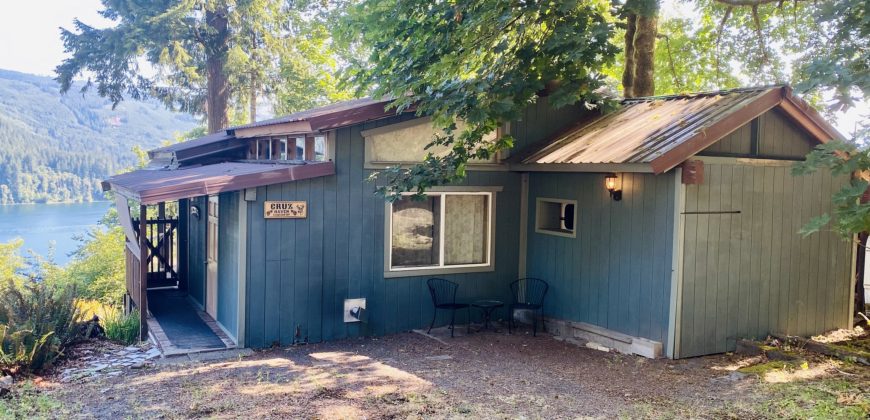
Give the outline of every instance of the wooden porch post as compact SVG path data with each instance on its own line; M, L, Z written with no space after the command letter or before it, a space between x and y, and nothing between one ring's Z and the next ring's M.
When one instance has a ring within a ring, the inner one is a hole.
M148 301L147 294L148 266L147 262L148 256L147 219L147 206L140 204L139 235L140 267L139 298L139 307L140 341L147 341L148 333L147 323Z

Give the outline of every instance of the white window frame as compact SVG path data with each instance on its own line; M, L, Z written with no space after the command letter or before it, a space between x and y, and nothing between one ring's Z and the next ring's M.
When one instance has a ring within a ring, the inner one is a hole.
M478 188L472 187L446 187L427 191L426 196L436 195L441 196L440 204L439 255L439 264L435 266L409 267L392 267L392 203L386 203L385 210L385 233L384 278L420 276L439 274L455 274L475 272L495 271L495 222L496 192L501 191L501 187L482 187ZM479 195L488 197L488 206L487 223L489 237L486 252L486 263L470 264L444 265L445 252L444 228L446 219L446 199L447 195ZM412 192L402 194L407 196L414 195Z
M535 232L538 233L564 237L571 238L576 238L578 227L578 209L577 200L537 197L536 199L535 216ZM559 230L555 230L542 227L541 212L541 208L544 203L551 204L559 204L563 206L571 203L574 207L574 228L569 232Z

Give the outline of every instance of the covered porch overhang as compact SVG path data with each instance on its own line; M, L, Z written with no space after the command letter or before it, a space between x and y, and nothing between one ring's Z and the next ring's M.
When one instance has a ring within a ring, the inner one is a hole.
M207 335L213 332L226 344L226 337L204 311L193 306L180 317L177 310L165 310L166 304L159 308L149 305L149 296L165 296L153 291L166 285L161 282L166 276L178 279L176 285L184 284L186 270L182 269L188 257L187 224L187 212L179 209L177 217L167 217L166 203L183 202L192 198L330 175L336 173L332 162L263 163L257 162L226 162L217 164L170 169L142 169L114 176L103 182L104 191L114 191L119 220L126 237L126 306L139 308L140 340L148 340L150 323L152 335L164 351L168 342L173 348L184 349L172 336L171 331L186 331L177 327L183 317L186 322L204 323L207 328L192 328L187 331L200 331ZM168 325L160 329L160 323Z

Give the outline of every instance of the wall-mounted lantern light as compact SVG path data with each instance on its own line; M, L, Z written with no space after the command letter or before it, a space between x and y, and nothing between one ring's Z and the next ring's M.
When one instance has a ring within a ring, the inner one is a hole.
M200 210L198 206L194 205L193 204L190 208L190 212L191 216L197 219L201 218L200 217Z
M622 190L618 188L618 176L614 174L610 174L605 177L605 188L609 191L611 198L615 201L620 201L622 197Z

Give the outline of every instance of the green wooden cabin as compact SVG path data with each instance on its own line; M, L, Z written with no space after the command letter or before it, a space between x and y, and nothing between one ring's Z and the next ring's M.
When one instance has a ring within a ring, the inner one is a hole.
M515 148L489 161L474 162L464 182L431 190L426 200L388 203L373 193L379 181L368 178L377 169L419 161L434 131L428 118L385 111L386 101L355 100L244 126L151 151L151 167L107 179L105 188L116 192L128 237L127 268L129 305L150 308L141 315L162 346L181 351L198 347L169 315L153 312L155 299L172 299L191 308L227 345L258 348L363 336L379 336L428 326L434 313L425 280L435 276L458 282L460 300L483 298L510 300L508 284L521 277L539 277L550 284L544 310L548 332L573 340L579 338L649 357L690 357L734 350L736 340L776 333L807 335L850 325L854 248L828 231L804 238L796 233L811 217L831 210L831 194L846 181L826 174L792 177L790 167L816 145L840 135L785 86L625 100L619 110L603 116L579 106L553 109L544 97L499 129L516 137ZM353 306L365 306L365 323L347 314ZM160 239L175 241L169 255ZM436 323L448 323L446 312Z

